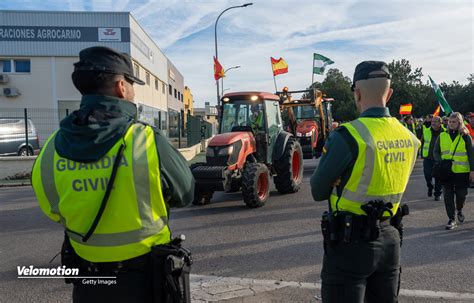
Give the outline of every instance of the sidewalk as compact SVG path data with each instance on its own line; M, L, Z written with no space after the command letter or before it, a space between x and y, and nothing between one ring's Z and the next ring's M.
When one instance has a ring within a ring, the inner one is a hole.
M232 303L307 303L321 302L321 285L318 283L305 283L270 280L259 280L244 278L222 277L211 276L191 275L191 291L193 303L215 302ZM403 289L400 292L399 302L404 303L425 303L432 302L436 303L447 302L474 302L474 294L466 293L453 293L437 291L411 290Z

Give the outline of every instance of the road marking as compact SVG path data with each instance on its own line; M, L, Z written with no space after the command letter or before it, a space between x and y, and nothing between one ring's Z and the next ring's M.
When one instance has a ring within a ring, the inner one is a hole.
M287 287L306 289L321 290L321 283L315 283L270 280L260 280L247 278L195 275L190 275L192 302L202 302L224 300L241 297L253 296L259 293L271 291ZM440 300L462 300L470 301L474 300L474 293L460 293L439 291L400 289L400 295L405 297L420 298L430 298Z

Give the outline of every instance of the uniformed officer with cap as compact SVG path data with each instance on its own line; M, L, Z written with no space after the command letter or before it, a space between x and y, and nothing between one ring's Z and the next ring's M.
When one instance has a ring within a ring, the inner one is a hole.
M414 166L420 142L417 138L394 118L392 118L386 105L393 91L390 87L391 74L386 63L377 61L364 61L356 66L352 88L357 109L360 113L359 119L343 124L330 135L323 150L323 155L317 168L310 180L313 198L317 201L328 200L330 211L323 215L322 226L325 250L321 275L322 281L322 302L364 302L364 298L369 302L397 302L400 268L400 238L398 230L391 225L390 215L399 216L401 212L399 205L410 175Z
M113 279L73 279L73 302L167 302L162 294L153 293L155 288L152 282L156 273L152 268L151 249L171 242L171 233L168 225L169 208L186 206L193 200L194 179L183 156L174 148L158 129L137 120L137 111L134 102L134 84L144 85L143 81L134 76L131 58L127 55L106 47L92 47L80 51L80 61L75 63L72 81L82 95L80 108L61 121L59 130L53 133L45 143L33 167L32 184L42 211L51 219L62 224L65 230L62 260L68 267L78 267L82 276L94 276L117 277Z

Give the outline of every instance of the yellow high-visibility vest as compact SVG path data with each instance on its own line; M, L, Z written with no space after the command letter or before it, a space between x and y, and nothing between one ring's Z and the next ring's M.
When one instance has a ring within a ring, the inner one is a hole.
M444 160L449 160L453 159L452 168L452 173L466 173L470 172L470 167L465 141L459 133L454 140L451 140L451 136L446 132L440 134L440 142L441 158ZM454 156L452 155L454 151Z
M330 197L331 211L345 211L360 215L367 215L360 207L369 201L380 200L393 204L392 211L394 215L397 210L415 163L420 142L413 133L408 130L395 119L390 117L374 118L362 118L340 125L346 128L358 144L358 156L348 181L339 197L335 187ZM384 216L389 214L385 212Z
M432 138L432 135L431 128L424 127L423 132L423 140L424 140L422 152L422 156L423 158L427 158L429 153L429 149Z
M131 126L123 137L97 162L87 163L73 161L59 156L55 149L54 140L56 133L47 140L33 167L32 176L32 184L42 211L53 220L61 223L67 229L83 235L88 231L97 214L110 177L114 160L120 146L125 143L125 148L105 210L94 232L87 242L83 242L81 236L71 232L67 232L75 252L82 258L92 262L109 262L127 260L149 252L152 245L169 243L171 235L168 225L168 213L163 196L161 186L158 154L156 148L154 131L151 127L136 123Z

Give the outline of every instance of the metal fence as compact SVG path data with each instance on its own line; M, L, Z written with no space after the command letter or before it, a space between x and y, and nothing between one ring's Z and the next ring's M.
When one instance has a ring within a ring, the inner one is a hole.
M24 156L38 153L40 149L51 134L59 128L60 121L76 109L61 108L57 109L33 108L16 108L12 109L0 109L0 156L15 155L20 155ZM139 113L139 119L162 130L176 148L188 147L198 143L202 140L212 136L212 126L211 124L196 117L190 116L186 127L181 113L178 113L170 119L165 111L154 111L150 112L145 110Z

